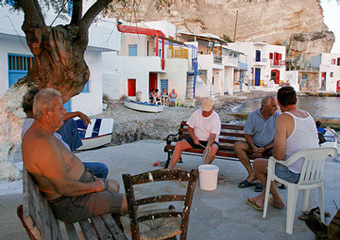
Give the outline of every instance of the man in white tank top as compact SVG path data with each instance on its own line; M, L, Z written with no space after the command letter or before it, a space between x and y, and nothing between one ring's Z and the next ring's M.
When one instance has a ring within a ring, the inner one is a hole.
M297 100L294 88L287 86L279 89L277 96L278 103L283 113L277 118L275 131L274 146L274 151L273 156L278 160L286 160L293 154L301 150L313 148L318 148L318 137L314 121L310 114L308 112L301 110L296 106ZM304 159L300 159L288 167L282 165L277 163L275 170L276 175L285 180L294 183L298 182ZM266 185L268 160L259 158L254 161L253 165L258 180L264 185ZM272 183L270 187L270 192L273 197L268 201L272 206L278 208L285 208L285 203L281 197L274 183ZM259 195L252 198L248 198L246 202L257 210L262 210L264 201L264 191Z

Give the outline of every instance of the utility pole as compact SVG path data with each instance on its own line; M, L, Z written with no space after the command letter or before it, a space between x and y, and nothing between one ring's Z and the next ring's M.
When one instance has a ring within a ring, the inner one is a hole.
M233 40L235 43L236 35L237 24L238 16L238 9L236 12L235 23L234 36L234 40Z

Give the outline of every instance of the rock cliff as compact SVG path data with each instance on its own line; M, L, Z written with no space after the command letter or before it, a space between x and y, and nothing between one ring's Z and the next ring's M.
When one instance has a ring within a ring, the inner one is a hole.
M299 56L302 51L307 56L324 52L330 52L334 41L334 36L332 32L327 32L328 28L323 21L323 11L319 0L207 0L140 0L138 6L130 6L112 5L112 10L107 13L110 15L125 20L134 22L164 20L167 20L175 24L180 31L189 31L193 33L201 33L208 32L222 37L224 35L235 41L263 41L272 44L282 45L286 44L292 46L297 54L292 54ZM318 37L304 37L304 41L295 41L299 34L311 36L317 33Z

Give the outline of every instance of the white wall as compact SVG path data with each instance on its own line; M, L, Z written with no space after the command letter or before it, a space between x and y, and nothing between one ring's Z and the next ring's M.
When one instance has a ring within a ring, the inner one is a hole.
M102 112L102 63L102 57L101 52L86 51L85 56L85 60L88 65L90 70L89 89L89 93L82 93L78 95L73 97L71 101L72 111L81 111L89 115L94 115L98 114Z
M158 73L162 72L160 62L161 62L159 57L139 57L117 56L117 70L120 74L121 80L121 85L125 85L125 89L121 92L120 91L120 95L127 95L127 79L136 79L136 91L142 91L142 101L148 101L149 97L149 73L152 72L158 72ZM158 86L160 86L159 79L158 75Z
M177 101L180 103L184 101L185 96L186 92L187 81L188 61L187 59L179 58L176 58L172 59L168 59L166 60L165 69L166 73L161 73L160 75L160 79L168 79L168 91L170 92L173 88L175 89L178 96L178 97Z
M300 72L296 71L286 71L286 81L289 81L290 82L290 86L292 86L297 92L301 90L300 89L298 81L298 73Z
M226 67L225 70L224 88L224 92L228 92L229 95L233 95L233 91L234 89L233 85L234 81L234 68L232 67Z

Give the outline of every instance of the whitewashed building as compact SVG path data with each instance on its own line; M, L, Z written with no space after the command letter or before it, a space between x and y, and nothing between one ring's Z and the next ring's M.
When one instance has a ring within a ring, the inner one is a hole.
M148 22L136 24L125 23L118 26L121 33L121 51L115 55L108 53L104 54L106 69L114 69L115 73L110 74L105 73L104 87L104 91L110 98L117 99L125 96L133 100L137 100L137 95L142 97L138 100L145 102L149 101L149 94L152 89L159 89L160 93L164 88L169 93L174 87L178 96L178 103L184 103L187 92L187 76L191 68L191 54L190 47L185 46L183 42L175 40L176 34L176 26L166 21L157 21L155 22ZM136 94L140 92L141 95Z
M228 43L217 36L208 33L200 34L183 33L179 33L180 38L188 45L194 46L197 50L197 64L198 74L197 83L200 87L197 92L201 92L202 97L205 92L209 91L211 95L221 95L228 94L232 95L234 91L234 85L236 81L235 79L243 78L244 73L237 75L236 70L240 70L245 71L244 66L240 58L241 52L235 51L227 47Z
M322 91L331 92L335 92L340 91L340 53L323 53L312 57L311 62L311 67L316 68L319 70L319 90Z
M285 63L285 58L286 48L283 46L273 45L261 42L238 42L234 43L229 43L229 47L234 50L242 52L247 56L247 64L248 69L247 73L245 77L249 85L254 87L259 86L267 86L272 85L269 80L273 80L275 84L281 84L286 82L285 75L286 68Z
M102 18L101 20L91 25L89 33L89 43L85 55L85 59L89 67L91 73L90 78L82 93L72 98L69 102L65 104L66 111L81 111L89 115L94 115L102 112L102 80L105 76L104 72L111 72L105 70L102 65L102 56L104 52L116 52L120 50L120 32L117 31L115 19ZM11 6L7 4L0 8L0 97L2 97L9 87L27 74L28 69L32 66L34 59L26 43L24 32L20 29L24 20L24 16L23 12L15 12L11 11ZM47 12L45 16L45 21L47 25L51 24L56 14ZM64 24L68 22L58 18L53 25ZM84 6L85 10L91 5L90 0Z

